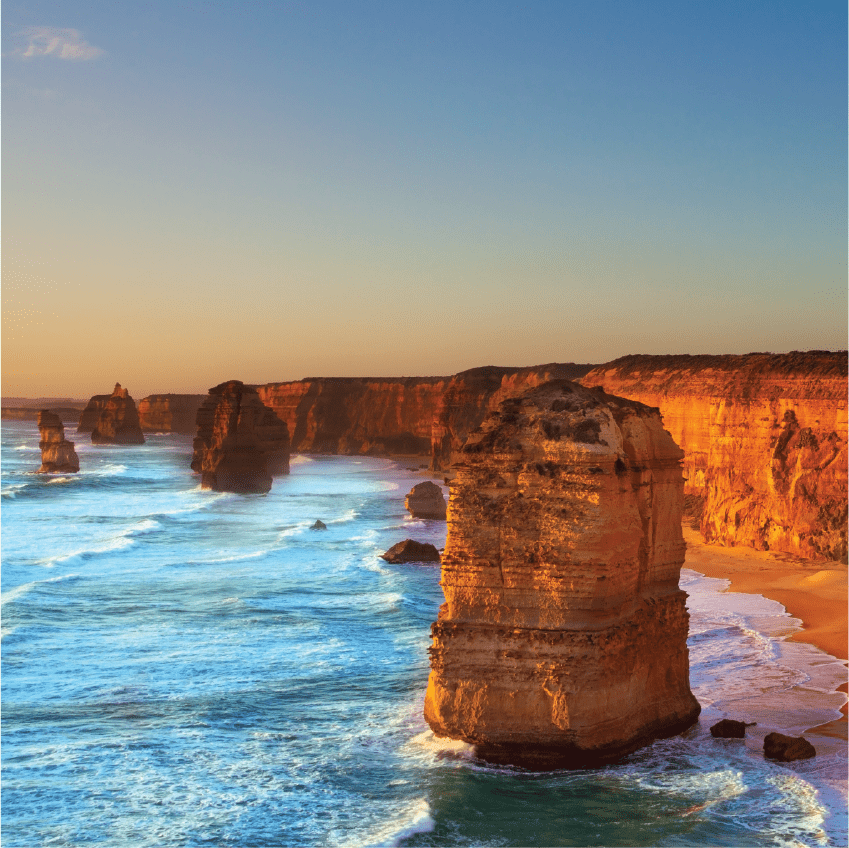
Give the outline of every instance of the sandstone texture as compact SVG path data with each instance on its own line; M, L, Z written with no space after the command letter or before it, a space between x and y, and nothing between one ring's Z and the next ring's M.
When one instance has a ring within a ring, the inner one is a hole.
M706 541L788 553L815 560L847 559L847 354L811 351L777 355L760 353L737 356L629 356L598 367L584 376L580 382L660 408L665 426L684 451L685 493L703 501L699 526Z
M421 543L411 539L407 539L393 546L380 557L391 563L440 562L440 556L436 547L429 543Z
M138 410L140 425L143 431L150 432L187 434L192 435L196 432L197 412L206 399L207 395L175 394L158 394L149 396L139 401Z
M445 520L447 507L441 486L430 481L425 481L414 486L405 499L405 507L414 518Z
M677 588L685 549L682 534L682 452L663 428L658 410L560 379L505 400L469 438L455 462L448 509L448 537L442 561L442 585L446 600L432 629L431 671L425 702L425 717L435 734L467 741L486 759L538 768L575 767L611 761L656 739L681 732L693 723L701 710L689 687L687 595Z
M272 476L289 473L289 435L285 424L272 411L262 403L255 389L232 379L209 390L209 395L197 412L197 434L194 440L191 468L202 475L202 487L219 491L246 493L265 493L271 489Z
M64 437L64 426L59 416L47 410L42 410L39 415L38 422L40 437L40 447L42 454L42 463L39 473L60 472L78 472L80 466L73 442L67 441Z
M291 435L293 452L387 456L400 455L430 455L432 471L448 469L452 457L462 446L467 436L502 399L554 378L574 379L588 372L592 365L553 364L528 368L484 367L445 377L397 378L322 378L257 386L260 398L286 422Z
M803 737L792 737L772 731L764 738L764 756L770 759L786 762L814 757L816 753L814 746Z
M120 444L124 445L143 444L145 440L139 422L138 412L134 401L125 388L116 383L113 393L102 407L91 437L93 444Z

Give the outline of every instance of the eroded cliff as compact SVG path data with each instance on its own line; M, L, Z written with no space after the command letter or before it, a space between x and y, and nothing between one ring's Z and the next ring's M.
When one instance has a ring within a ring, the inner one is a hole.
M730 356L628 356L594 369L580 380L585 386L600 385L607 391L659 407L666 427L684 451L685 492L703 500L700 523L705 540L784 552L819 560L847 558L847 353L813 352Z
M610 761L655 739L682 731L694 721L700 709L689 688L686 595L677 588L685 548L681 531L683 488L680 451L662 425L658 410L565 381L554 381L504 401L469 438L455 462L448 509L448 536L442 564L442 584L446 600L432 629L431 669L424 714L435 734L469 741L486 759L536 767L571 767Z
M200 407L206 399L207 395L169 394L158 394L143 398L138 405L138 413L142 430L148 432L195 434L197 414Z
M87 405L80 414L76 433L91 432L96 428L100 415L112 395L107 394L92 396Z
M39 470L40 473L60 472L65 473L79 471L79 460L75 450L74 443L64 439L64 426L59 416L48 410L42 410L39 414L38 423L42 464Z
M274 412L262 403L256 390L232 379L213 388L197 412L197 434L194 440L191 468L202 475L202 487L219 491L246 493L264 493L270 491L273 475L289 473L289 437L287 427Z

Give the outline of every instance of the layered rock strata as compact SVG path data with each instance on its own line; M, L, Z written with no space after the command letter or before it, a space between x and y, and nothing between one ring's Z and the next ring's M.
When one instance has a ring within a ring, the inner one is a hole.
M145 440L140 425L138 413L134 400L125 389L117 382L112 394L103 406L101 410L91 436L92 444L115 444L128 445L143 444Z
M64 439L64 426L59 416L48 410L43 410L39 413L38 424L40 439L39 447L42 453L42 463L39 473L59 472L66 473L79 471L79 460L74 447L74 443Z
M288 425L293 452L343 454L431 456L431 470L439 471L448 468L452 456L463 444L467 436L501 400L547 380L558 378L574 379L590 370L591 365L551 364L528 368L482 367L446 377L396 378L322 378L257 386L260 397Z
M467 741L486 759L538 768L575 767L611 761L655 739L679 733L693 723L701 710L689 687L686 594L677 588L685 549L681 531L682 495L681 451L663 428L658 410L565 381L552 381L506 401L469 438L455 463L448 509L448 537L442 561L442 585L446 600L432 629L431 668L424 715L435 734Z
M430 481L425 481L414 486L405 499L405 507L414 518L445 520L447 507L441 486Z
M665 426L684 451L685 493L703 499L699 528L707 541L790 553L814 560L847 559L847 354L813 351L777 355L760 353L737 356L628 356L596 368L580 380L585 386L601 385L604 389L660 408Z
M286 425L267 407L262 403L256 390L232 379L209 390L209 395L199 409L197 415L197 434L194 440L191 468L202 475L202 487L219 491L246 493L264 493L271 490L272 476L289 473L289 437Z
M138 402L138 410L141 429L146 432L173 433L193 435L196 431L197 412L206 399L207 395L173 394L149 395Z

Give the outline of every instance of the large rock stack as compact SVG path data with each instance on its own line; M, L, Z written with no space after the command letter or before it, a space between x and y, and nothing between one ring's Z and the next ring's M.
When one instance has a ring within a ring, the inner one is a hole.
M39 413L38 422L40 437L39 447L42 453L42 463L39 473L59 472L66 473L79 471L79 460L74 447L74 443L66 440L64 436L64 426L58 415L47 410L43 410Z
M135 402L126 389L121 387L120 383L116 383L113 392L101 410L91 437L93 444L114 444L129 445L144 444L145 440L142 432Z
M654 740L680 732L693 723L701 710L689 687L687 595L677 588L685 551L681 530L682 494L681 451L663 428L658 410L559 379L507 400L469 438L455 464L448 510L448 537L442 563L442 583L446 599L432 628L431 669L424 715L436 734L470 742L485 759L539 768L584 766L613 760Z
M197 433L193 445L194 449L191 468L202 475L202 488L243 493L265 493L271 489L272 475L289 473L289 436L286 424L278 418L274 411L263 405L256 390L232 379L209 390L209 396L197 412Z

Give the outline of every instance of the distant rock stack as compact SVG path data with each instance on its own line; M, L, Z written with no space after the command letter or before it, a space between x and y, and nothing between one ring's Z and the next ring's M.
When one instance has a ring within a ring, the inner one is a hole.
M701 710L689 687L687 595L677 588L685 551L681 528L683 501L682 452L663 428L658 410L559 379L505 401L469 438L455 463L448 512L448 537L442 561L442 584L446 599L432 628L431 669L424 716L436 734L470 742L484 759L536 768L580 767L612 761L654 740L681 732L695 721Z
M202 475L202 488L243 493L265 493L271 489L272 476L289 473L289 436L286 424L278 418L274 411L263 405L256 390L232 379L209 390L209 396L197 412L197 433L193 445L194 449L191 468Z
M40 437L40 447L42 454L42 464L39 470L40 473L60 472L65 473L79 471L79 460L74 447L74 443L66 440L64 436L64 426L58 415L47 410L43 410L39 413L38 422Z
M405 501L405 507L414 518L445 520L447 507L441 487L429 480L415 485L407 495Z
M138 402L138 410L141 429L146 432L175 433L195 435L196 430L196 421L198 409L206 399L206 395L165 394L147 396Z
M138 414L134 400L120 384L116 383L113 393L106 402L99 415L97 423L92 432L92 444L114 444L129 445L144 444L145 440L140 425Z
M96 429L100 415L111 397L112 396L108 394L92 396L82 413L81 413L77 427L77 433L89 433Z

